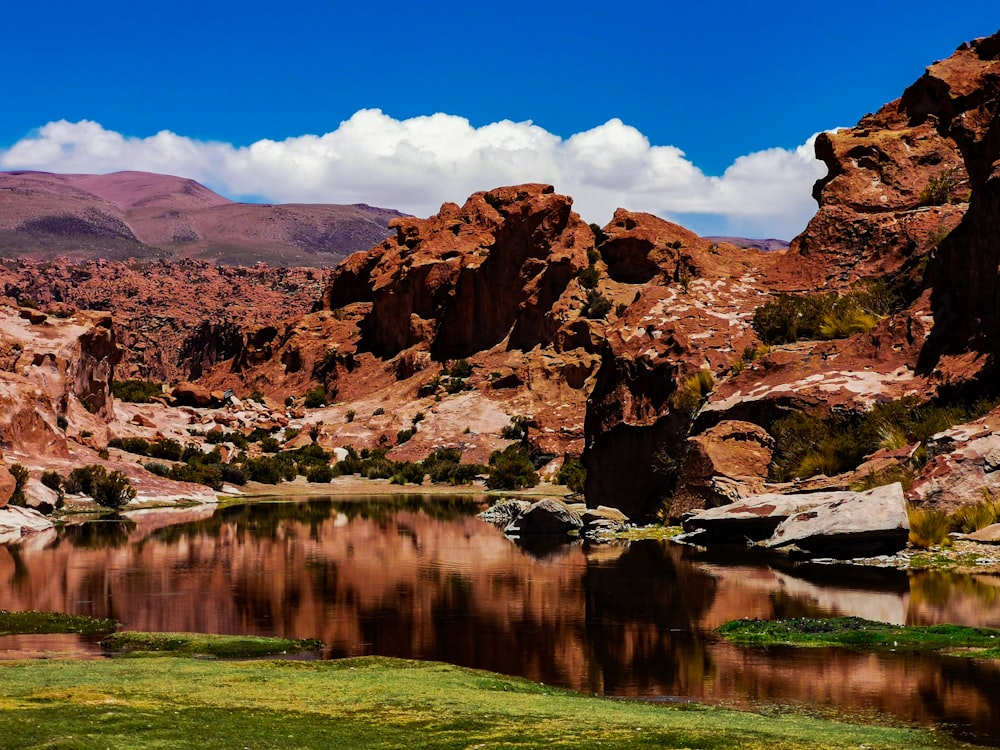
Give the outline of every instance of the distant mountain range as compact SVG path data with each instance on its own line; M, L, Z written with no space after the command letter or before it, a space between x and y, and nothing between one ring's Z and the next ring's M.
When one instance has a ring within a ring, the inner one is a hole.
M302 204L249 204L230 201L195 181L178 177L131 171L102 175L67 175L28 171L0 172L0 256L44 260L62 256L75 260L110 259L196 258L226 265L251 265L259 261L278 266L332 267L352 252L370 248L391 234L388 220L405 215L397 211L364 205Z
M759 249L766 252L777 251L788 249L790 243L787 241L773 238L763 239L751 239L739 237L723 236L707 236L703 239L718 243L725 243L734 245L738 247Z

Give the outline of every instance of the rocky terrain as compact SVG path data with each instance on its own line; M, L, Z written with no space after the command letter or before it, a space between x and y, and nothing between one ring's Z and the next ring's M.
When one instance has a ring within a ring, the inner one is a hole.
M936 63L898 99L849 129L819 137L816 149L829 171L813 190L820 209L805 231L782 251L770 244L705 238L657 217L619 209L606 227L587 226L553 186L532 184L482 191L425 219L395 217L381 243L349 257L327 276L319 270L215 267L199 261L111 262L49 265L20 261L0 269L8 299L41 308L7 308L14 326L8 368L25 389L39 377L24 364L46 359L43 331L60 331L86 307L110 310L99 388L64 387L46 400L10 398L34 405L33 427L4 433L3 449L13 457L21 440L31 440L38 470L46 460L64 460L78 417L92 437L71 443L99 449L108 438L201 440L212 431L274 430L289 451L316 443L325 449L386 448L390 460L414 461L439 448L457 448L464 462L485 463L493 451L520 443L547 479L565 462L582 456L586 506L615 508L631 519L668 518L761 496L824 492L836 517L841 497L899 483L907 501L924 508L952 509L1000 489L1000 391L996 387L1000 195L996 171L1000 156L1000 36L962 45L950 59ZM110 377L140 377L177 388L152 404L124 404L108 397ZM123 206L144 203L137 185L122 182L117 199ZM886 513L893 539L904 524L896 508ZM212 210L212 198L192 187L190 201ZM68 415L70 432L48 429L58 413Z
M226 265L250 265L259 262L280 266L334 266L351 252L368 248L389 234L386 223L401 213L364 205L274 205L234 203L192 180L141 172L122 172L105 175L61 175L37 172L0 172L0 257L43 260L65 257L73 261L176 258L196 258Z

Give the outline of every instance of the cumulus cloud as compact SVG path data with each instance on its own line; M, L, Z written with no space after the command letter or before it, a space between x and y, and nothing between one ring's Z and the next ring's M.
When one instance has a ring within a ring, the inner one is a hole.
M165 130L148 137L128 137L90 121L49 123L0 153L0 168L61 172L102 173L125 170L149 171L191 177L232 198L251 196L273 202L370 203L422 216L434 213L444 201L462 202L472 192L520 182L545 182L574 197L576 210L588 221L606 223L617 206L678 219L704 234L713 231L789 238L803 228L816 209L810 193L812 184L826 169L813 155L813 137L794 150L775 148L739 157L721 176L707 176L676 147L653 145L643 133L617 119L563 139L529 122L502 121L475 128L465 118L441 113L398 121L376 109L360 110L330 133L256 142L248 146L195 140Z

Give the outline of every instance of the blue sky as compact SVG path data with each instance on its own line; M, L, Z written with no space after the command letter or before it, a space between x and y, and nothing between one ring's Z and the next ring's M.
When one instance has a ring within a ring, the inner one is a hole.
M966 0L948 12L940 2L797 3L691 2L402 3L356 4L321 2L32 2L7 0L0 10L6 65L0 107L0 168L35 168L53 171L110 171L132 168L189 175L232 197L256 197L273 201L370 202L428 214L443 200L462 201L469 192L516 180L541 179L574 196L586 219L605 223L616 204L679 219L702 233L729 231L790 237L809 217L808 185L824 170L810 163L809 138L818 131L851 124L901 93L933 60L948 56L961 41L997 32L1000 16L995 1Z

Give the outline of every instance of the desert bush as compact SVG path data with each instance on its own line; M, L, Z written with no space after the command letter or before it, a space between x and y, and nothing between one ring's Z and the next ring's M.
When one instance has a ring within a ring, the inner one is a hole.
M280 449L280 444L277 439L269 436L270 437L263 438L260 442L262 452L267 453L277 453Z
M249 441L241 432L235 431L226 432L220 429L214 429L205 434L205 439L206 443L213 444L231 443L241 449L245 449L249 446Z
M148 455L153 458L159 458L164 460L177 461L181 460L184 449L180 442L174 439L167 438L163 438L149 445Z
M356 416L356 411L352 409L347 411L346 416L346 423L352 423Z
M123 508L136 496L137 492L127 476L121 470L114 470L104 479L97 482L94 487L93 499L101 506L116 510Z
M447 372L448 377L466 379L472 375L472 365L465 359L460 359L455 361L451 368Z
M72 470L64 482L64 487L66 492L72 494L81 494L92 495L96 483L106 478L107 474L106 469L100 465L88 465L77 467Z
M982 489L982 498L977 502L957 508L951 515L950 529L966 534L971 533L997 522L1000 518L1000 501L993 496L986 487Z
M951 192L958 183L956 171L952 169L941 174L930 178L925 186L918 195L918 201L920 206L935 206L944 205L951 202Z
M58 472L52 471L45 471L41 476L40 480L43 485L56 492L61 496L63 492L63 481L62 477Z
M410 422L415 426L420 422L425 419L425 415L423 411L419 411L414 414Z
M153 399L163 395L162 385L152 381L136 379L112 382L112 395L121 401L135 403L148 403Z
M896 310L901 302L883 282L868 282L843 295L833 293L814 295L780 294L754 311L753 327L764 344L792 343L801 339L817 339L826 340L845 337L870 330L877 324L878 320Z
M611 311L612 303L595 289L592 289L588 291L586 300L581 309L581 314L590 319L603 319Z
M15 480L15 488L9 500L9 504L16 506L24 506L26 502L26 498L24 489L30 475L28 469L19 463L16 463L9 467L9 471Z
M126 438L116 438L109 441L108 447L115 448L138 455L149 456L150 444L146 439L137 437L128 437Z
M389 481L394 484L421 484L426 474L424 467L420 463L408 462L400 462L396 464L395 471Z
M61 430L65 431L68 427L69 423L67 417L63 415L58 415L56 419L57 427Z
M592 263L579 272L577 276L579 283L584 289L593 290L597 288L600 278L600 273L597 267Z
M146 471L161 477L169 477L171 467L163 463L152 461L144 464L143 466Z
M318 408L327 405L327 391L325 386L320 385L308 391L305 395L303 403L305 408Z
M586 470L578 458L574 457L565 460L557 476L558 483L565 485L573 492L578 493L583 492L586 478Z
M532 464L527 450L520 443L514 443L503 450L494 451L489 458L489 469L490 473L486 483L490 489L507 489L511 490L535 486L540 482L539 477Z
M221 490L223 485L222 473L219 464L198 463L176 464L169 471L168 477L176 481L182 481L205 485L216 491Z
M297 473L294 462L289 463L283 460L279 460L278 456L266 456L257 458L251 458L244 461L243 468L247 479L266 484L278 484L283 481L289 481L295 478Z
M397 445L401 445L409 441L416 433L418 431L414 428L407 428L397 432Z
M380 416L384 414L384 408L382 407L376 407L376 408L373 412L373 416Z
M309 468L306 474L307 481L311 483L327 483L331 482L335 475L333 468L328 464L317 464Z
M908 512L910 526L909 541L911 545L925 550L940 545L948 539L950 521L947 513L937 510L928 510L909 507Z
M710 370L703 368L698 372L686 379L682 385L672 396L672 403L678 410L692 415L704 402L715 386L715 380Z

